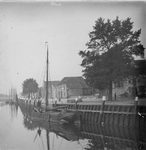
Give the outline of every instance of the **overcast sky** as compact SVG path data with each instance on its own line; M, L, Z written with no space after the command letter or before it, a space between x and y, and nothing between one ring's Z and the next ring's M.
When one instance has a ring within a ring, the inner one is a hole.
M78 54L80 50L85 50L86 48L85 44L89 41L88 33L92 30L96 20L100 17L113 20L118 16L122 20L130 17L134 24L134 30L142 29L141 40L143 45L146 47L146 3L144 2L83 2L33 2L21 3L15 2L11 3L9 2L5 3L0 1L0 93L4 93L8 92L11 87L17 88L18 92L22 92L22 85L23 81L29 78L34 78L38 83L41 87L43 81L46 57L46 51L45 42L48 41L49 51L50 66L51 80L60 80L64 77L71 76L82 76L82 69L83 69L80 65L82 61L81 57Z

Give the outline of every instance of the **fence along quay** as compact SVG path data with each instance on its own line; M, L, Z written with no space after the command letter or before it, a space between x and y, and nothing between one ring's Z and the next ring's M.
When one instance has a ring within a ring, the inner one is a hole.
M80 116L81 122L92 123L94 123L104 125L115 125L120 126L133 127L133 126L137 127L141 127L146 128L146 105L143 105L145 104L139 102L137 97L136 97L134 102L132 103L126 103L126 104L118 102L113 101L115 102L106 101L105 98L104 96L101 103L98 102L98 103L91 104L93 103L88 104L82 103L71 104L73 103L67 104L57 104L60 105L67 105L67 109L72 110L77 110L80 112Z

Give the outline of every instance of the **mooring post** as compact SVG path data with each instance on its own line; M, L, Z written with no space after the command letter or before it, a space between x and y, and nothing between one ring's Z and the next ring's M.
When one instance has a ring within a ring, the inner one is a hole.
M136 122L137 114L137 109L138 101L138 97L135 97L135 104L134 117L134 126L136 126Z
M76 98L75 101L75 109L77 109L78 98Z
M102 121L102 117L104 112L104 108L106 97L107 96L103 96L102 98L102 102L100 111L98 121L98 123L102 123L102 125L105 124L100 121Z

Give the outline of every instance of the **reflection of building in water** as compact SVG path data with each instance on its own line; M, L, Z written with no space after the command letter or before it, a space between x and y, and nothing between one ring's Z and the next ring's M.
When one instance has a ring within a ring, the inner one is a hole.
M18 105L9 105L11 115L11 119L14 119L12 118L17 117L18 111Z

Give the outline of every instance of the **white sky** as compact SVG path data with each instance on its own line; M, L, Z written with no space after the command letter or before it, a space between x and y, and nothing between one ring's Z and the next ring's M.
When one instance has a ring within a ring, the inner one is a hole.
M80 66L82 59L78 54L80 50L85 50L86 48L85 44L89 41L88 33L91 32L96 20L100 17L107 19L115 19L117 15L121 19L125 19L128 17L130 17L134 23L134 30L142 28L141 40L143 45L146 47L146 10L145 12L146 2L99 2L53 2L24 2L26 3L18 2L8 3L0 2L0 93L4 93L8 92L11 87L17 88L18 92L22 92L22 85L23 81L29 78L33 78L37 80L38 84L41 85L43 80L43 73L45 66L46 57L46 53L45 42L48 41L49 47L50 70L51 74L51 80L60 80L64 77L69 76L81 76L83 68Z

